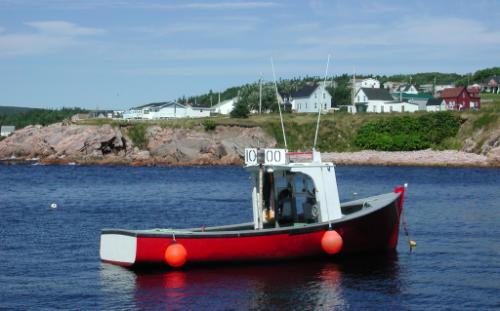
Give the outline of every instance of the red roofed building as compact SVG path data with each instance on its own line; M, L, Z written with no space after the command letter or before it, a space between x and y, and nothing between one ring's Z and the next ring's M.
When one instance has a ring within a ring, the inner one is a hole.
M480 109L480 98L477 93L472 93L468 91L465 87L458 87L454 88L450 88L442 90L441 97L445 102L448 110L455 110L476 109Z

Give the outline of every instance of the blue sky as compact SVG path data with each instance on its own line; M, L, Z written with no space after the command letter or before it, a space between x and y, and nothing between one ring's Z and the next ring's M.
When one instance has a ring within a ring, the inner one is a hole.
M53 108L78 106L93 109L120 109L155 101L172 100L184 95L193 95L256 81L262 72L264 79L272 80L270 57L274 58L277 76L284 78L308 75L324 75L327 54L332 54L330 75L350 72L381 74L408 73L431 71L466 73L487 67L500 66L500 0L457 1L267 1L203 1L199 0L171 1L94 0L74 1L0 0L0 105L10 105Z

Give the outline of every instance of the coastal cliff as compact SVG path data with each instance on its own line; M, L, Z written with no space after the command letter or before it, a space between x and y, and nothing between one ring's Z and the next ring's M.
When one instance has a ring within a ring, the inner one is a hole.
M68 125L57 123L45 127L37 126L28 126L17 131L13 134L0 142L0 159L20 159L27 160L35 158L44 163L62 163L115 164L146 165L162 164L189 165L217 165L240 164L245 147L274 147L277 141L258 127L217 126L214 130L205 131L201 126L189 129L164 128L154 125L145 127L144 132L145 143L141 144L135 143L129 136L131 128L126 126L114 127L108 124L102 125Z

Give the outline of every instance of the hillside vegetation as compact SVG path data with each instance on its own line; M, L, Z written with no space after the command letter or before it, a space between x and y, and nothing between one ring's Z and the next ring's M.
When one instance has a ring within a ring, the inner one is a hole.
M18 107L0 107L0 125L14 125L18 129L30 125L40 124L41 125L46 125L59 122L69 118L75 114L80 113L87 112L86 110L79 108L46 109L36 109L28 108L26 109ZM14 108L12 109L4 109L6 108Z

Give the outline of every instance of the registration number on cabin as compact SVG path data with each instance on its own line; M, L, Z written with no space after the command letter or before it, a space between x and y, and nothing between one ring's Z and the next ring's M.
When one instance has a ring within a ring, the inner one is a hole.
M261 162L266 165L286 165L286 159L287 149L265 149L249 148L245 148L245 165L257 165ZM260 159L258 158L260 153Z

